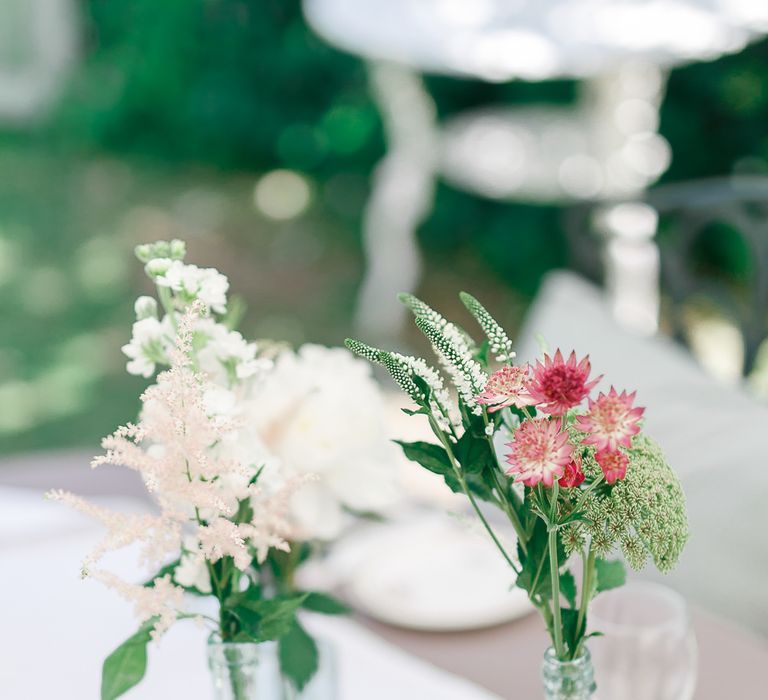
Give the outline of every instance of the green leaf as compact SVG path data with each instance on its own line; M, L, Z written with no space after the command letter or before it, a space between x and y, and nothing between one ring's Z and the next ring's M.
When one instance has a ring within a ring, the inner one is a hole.
M486 338L477 348L474 357L484 368L488 367L490 363L489 359L490 351L490 343Z
M412 377L413 382L422 393L424 397L425 402L428 403L432 395L432 390L431 386L427 383L425 379L419 375L414 373Z
M445 450L441 446L422 441L408 443L396 440L395 442L401 446L405 455L409 460L417 462L430 471L442 475L448 472L454 472L448 455Z
M455 473L449 457L444 448L434 444L422 441L409 443L400 441L394 441L401 446L406 457L410 460L416 462L431 472L441 475L450 489L455 492L462 492L460 483Z
M595 561L596 583L596 593L619 587L625 584L626 580L626 571L623 563L619 560L608 560L597 558Z
M251 600L244 598L238 601L230 611L241 621L244 635L252 641L259 643L280 638L288 632L295 620L295 616L298 609L304 602L308 594L281 596L264 600Z
M470 473L481 474L484 470L496 467L495 458L485 435L481 438L473 435L467 430L459 439L455 447L455 455L465 473Z
M496 485L492 472L497 469L496 459L491 449L484 431L481 437L474 435L468 429L458 441L455 448L456 456L469 487L474 494L485 501L493 501L493 491Z
M579 627L578 622L578 611L573 609L565 608L561 608L561 615L563 627L563 638L569 650L571 659L575 656L577 650L584 633L585 623L584 619Z
M577 605L576 599L577 595L576 584L575 579L571 571L567 570L560 574L560 591L567 601L572 609L576 609Z
M114 700L141 681L145 674L147 663L147 645L151 639L151 632L156 622L156 617L142 624L137 632L114 650L104 661L102 671L101 694L101 700Z
M430 415L430 411L424 407L422 407L416 410L405 408L401 408L400 410L407 415L411 416L420 415Z
M351 611L349 607L332 596L319 592L309 592L302 603L302 608L328 615L340 615L349 614Z
M279 639L278 646L278 651L280 667L283 676L290 680L296 689L300 691L304 688L315 673L318 667L318 651L315 642L298 622L294 621L288 632Z
M530 599L532 599L539 595L547 599L551 596L551 585L548 566L548 535L546 525L537 517L530 539L527 544L527 555L522 549L518 540L518 555L522 570L517 579L517 585L527 591Z
M470 433L476 437L487 441L487 437L485 433L485 429L486 425L485 420L482 415L476 415L466 404L461 397L458 397L458 403L465 431Z

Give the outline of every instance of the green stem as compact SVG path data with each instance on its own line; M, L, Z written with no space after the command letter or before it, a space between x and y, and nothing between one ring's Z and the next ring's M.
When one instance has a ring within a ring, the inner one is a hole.
M167 287L157 285L159 299L164 310L167 316L169 316L174 329L178 331L178 325L175 312L171 290Z
M440 440L449 457L454 472L462 487L463 491L468 498L475 512L494 543L511 568L519 575L521 572L503 546L483 514L469 488L465 478L459 467L450 443L431 416L430 421L432 428L436 435Z
M527 550L526 533L521 521L515 509L511 506L507 497L508 495L512 496L516 495L509 491L509 489L505 489L496 470L492 470L492 476L501 500L501 504L503 509L506 513L516 532L523 553L527 555Z
M514 528L517 535L518 541L524 554L527 554L527 534L517 512L520 505L517 495L510 489L504 489L499 479L496 469L492 470L493 479L500 497L502 506ZM498 460L492 438L487 438L491 451L498 466ZM507 495L512 502L511 506L508 500Z
M591 543L590 543L587 557L584 563L584 567L582 579L581 601L578 613L576 630L578 635L583 633L582 627L585 621L587 608L591 598L591 591L595 569L595 561L596 555Z
M533 604L539 611L545 623L547 630L552 638L554 638L552 614L546 601L543 600L539 601L531 601Z
M509 565L519 576L521 571L514 562L500 542L484 516L476 501L470 491L462 475L457 474L462 484L462 487L477 515L495 544Z
M604 475L601 473L589 486L581 492L579 499L572 509L570 513L574 513L580 510L586 500L587 496L603 481Z
M541 574L543 570L544 563L547 558L549 546L549 542L548 541L543 552L537 568L536 574L531 585L531 592L535 593Z
M564 659L562 619L561 620L559 568L557 548L557 530L555 526L556 511L558 494L558 485L555 481L552 492L552 503L548 536L552 594L554 645L556 653L559 659Z
M504 489L500 481L496 470L492 470L492 476L501 500L501 504L515 530L519 543L524 554L527 554L527 538L526 533L517 511L523 506L516 493L511 489ZM492 435L486 434L486 439L495 463L502 472L505 471L499 462ZM486 429L493 424L489 421L487 409L483 406L483 419Z
M235 647L229 647L224 650L224 654L228 661L227 670L232 691L232 696L233 700L250 700L246 695L247 684L240 661L240 650Z

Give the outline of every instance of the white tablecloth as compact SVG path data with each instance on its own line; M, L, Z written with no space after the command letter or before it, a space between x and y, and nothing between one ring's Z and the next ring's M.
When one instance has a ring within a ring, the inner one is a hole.
M96 581L79 579L79 563L99 536L100 528L60 504L44 502L40 493L24 489L0 488L0 598L2 602L2 634L0 638L0 697L7 700L86 700L98 698L102 660L119 644L138 627L128 604ZM402 652L349 619L312 616L305 621L312 630L335 644L339 659L339 700L422 700L429 697L444 700L493 700L497 696ZM148 673L143 682L124 697L131 700L207 700L212 697L205 656L206 631L188 620L176 624L158 644L150 648ZM113 556L109 563L115 571L135 574L129 551Z

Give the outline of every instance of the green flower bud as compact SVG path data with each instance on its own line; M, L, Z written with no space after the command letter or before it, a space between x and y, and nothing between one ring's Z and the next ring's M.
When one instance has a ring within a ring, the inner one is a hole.
M153 246L150 244L140 244L135 247L134 252L139 261L145 263L152 259L153 255Z
M159 258L171 258L171 247L168 242L163 240L158 240L153 245L153 249L154 257Z
M170 258L164 257L157 257L148 261L145 267L145 271L148 276L153 279L163 276L170 268L173 262Z
M136 301L134 307L136 318L138 321L148 318L157 318L158 312L158 306L155 298L148 296L139 296Z
M177 260L183 260L186 254L186 243L182 240L178 239L174 239L170 242L169 246L170 258Z

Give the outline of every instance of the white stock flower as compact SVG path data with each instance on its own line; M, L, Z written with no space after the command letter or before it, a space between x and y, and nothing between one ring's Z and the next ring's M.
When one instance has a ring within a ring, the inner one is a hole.
M125 368L130 374L143 376L148 378L154 374L156 364L169 364L169 351L173 343L173 332L168 317L160 321L154 317L148 317L135 322L132 327L132 337L130 342L122 346L122 352L130 359Z
M243 407L243 419L258 432L265 446L279 462L281 472L286 478L313 473L317 478L303 486L292 498L292 513L295 524L304 538L334 539L350 520L344 509L377 513L390 506L397 497L393 472L394 448L385 434L386 408L384 399L367 363L341 348L328 348L316 345L304 345L298 353L284 352L276 360L274 369L255 385Z
M235 381L249 378L263 369L266 361L256 358L257 348L256 343L248 343L239 332L230 330L210 318L199 320L194 332L205 340L197 352L199 368L217 383L225 385Z
M202 268L189 264L185 264L179 260L173 260L162 274L156 277L156 283L160 286L167 287L182 297L184 301L190 302L198 299L215 313L224 313L226 309L226 296L229 286L228 278L214 268Z

